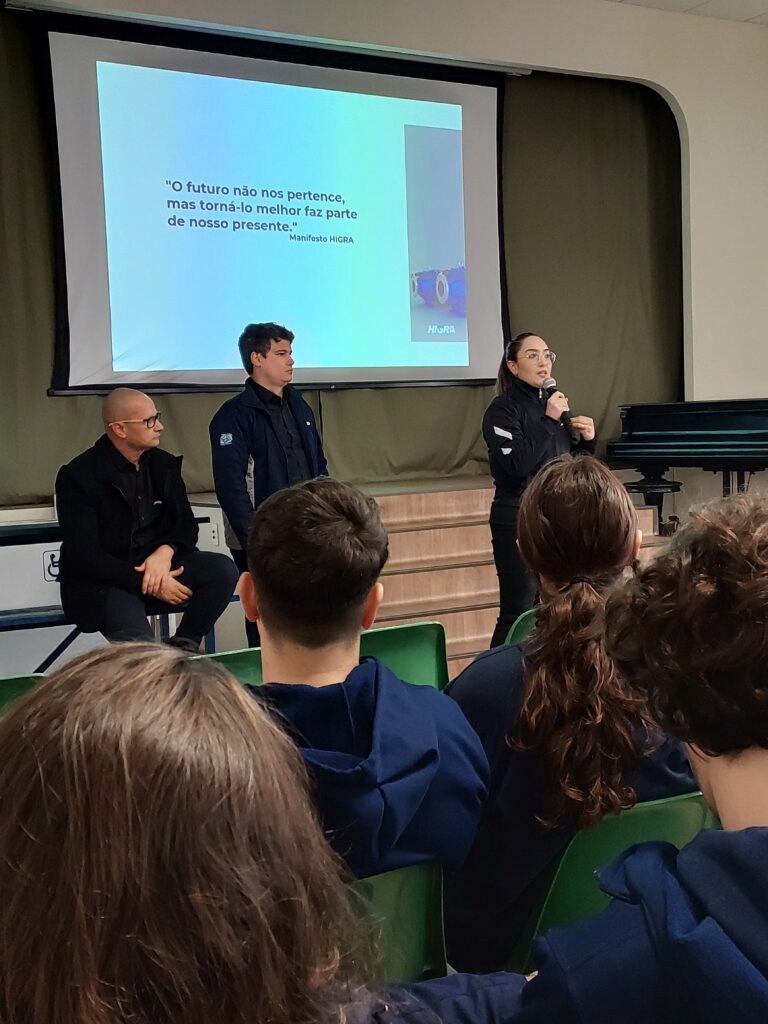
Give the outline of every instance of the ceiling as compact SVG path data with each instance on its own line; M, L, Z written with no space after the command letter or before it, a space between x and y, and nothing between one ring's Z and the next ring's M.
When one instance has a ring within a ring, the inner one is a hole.
M630 3L634 5L715 18L734 21L768 25L768 0L697 0L647 0L612 0L612 2Z

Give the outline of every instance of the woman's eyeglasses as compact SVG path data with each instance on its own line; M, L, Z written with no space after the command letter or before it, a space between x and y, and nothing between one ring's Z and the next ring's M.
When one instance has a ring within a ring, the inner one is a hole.
M521 354L523 358L531 362L536 361L542 361L554 364L556 360L556 353L550 350L539 351L537 350L529 350Z

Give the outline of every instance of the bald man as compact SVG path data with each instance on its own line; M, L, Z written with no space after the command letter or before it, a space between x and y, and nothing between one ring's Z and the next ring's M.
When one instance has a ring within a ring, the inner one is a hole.
M108 395L101 408L105 432L93 446L59 470L56 482L57 511L62 533L60 575L62 604L68 617L85 632L100 632L111 641L153 638L146 615L173 611L181 604L187 605L172 643L195 651L229 602L238 578L237 568L226 555L196 550L197 530L181 474L182 459L159 449L163 427L153 399L137 390L119 387Z

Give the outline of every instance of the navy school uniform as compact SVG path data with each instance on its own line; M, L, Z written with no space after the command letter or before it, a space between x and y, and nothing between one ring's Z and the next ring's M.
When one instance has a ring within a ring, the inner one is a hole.
M492 770L489 792L473 847L462 868L445 875L445 917L448 960L455 969L466 971L494 971L503 968L547 884L553 864L576 832L572 827L547 828L535 820L544 807L548 783L542 758L536 750L517 750L506 741L517 720L524 689L522 648L502 646L480 655L454 682L449 691L479 735ZM668 797L697 789L682 745L676 740L660 737L654 750L640 758L627 779L641 801Z
M522 991L520 1013L514 1017L515 1024L617 1024L760 1024L768 1020L768 828L761 827L732 832L706 830L680 851L666 843L643 843L629 849L599 875L601 888L614 898L607 910L567 930L554 929L537 942L533 953L538 974Z
M365 658L342 683L319 687L300 684L269 684L250 688L253 696L265 702L297 741L311 778L321 821L331 844L358 878L434 859L453 868L461 864L471 847L487 789L488 767L480 740L455 703L431 687L406 684L374 658Z
M444 978L402 986L391 987L379 993L361 992L354 1004L345 1006L343 1018L347 1024L504 1024L512 1019L519 1008L520 994L526 981L519 975L498 973L491 975L454 975Z

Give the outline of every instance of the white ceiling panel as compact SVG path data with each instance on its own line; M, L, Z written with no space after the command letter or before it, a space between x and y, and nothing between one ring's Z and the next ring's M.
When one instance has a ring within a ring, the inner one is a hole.
M698 15L730 20L745 21L764 15L768 13L768 0L705 0L707 1L691 8L690 13Z
M633 5L709 17L725 20L763 24L768 24L768 0L612 0L612 2L621 2Z
M640 6L651 7L663 10L682 12L688 11L692 7L696 5L695 0L618 0L618 2L628 2L635 6Z

